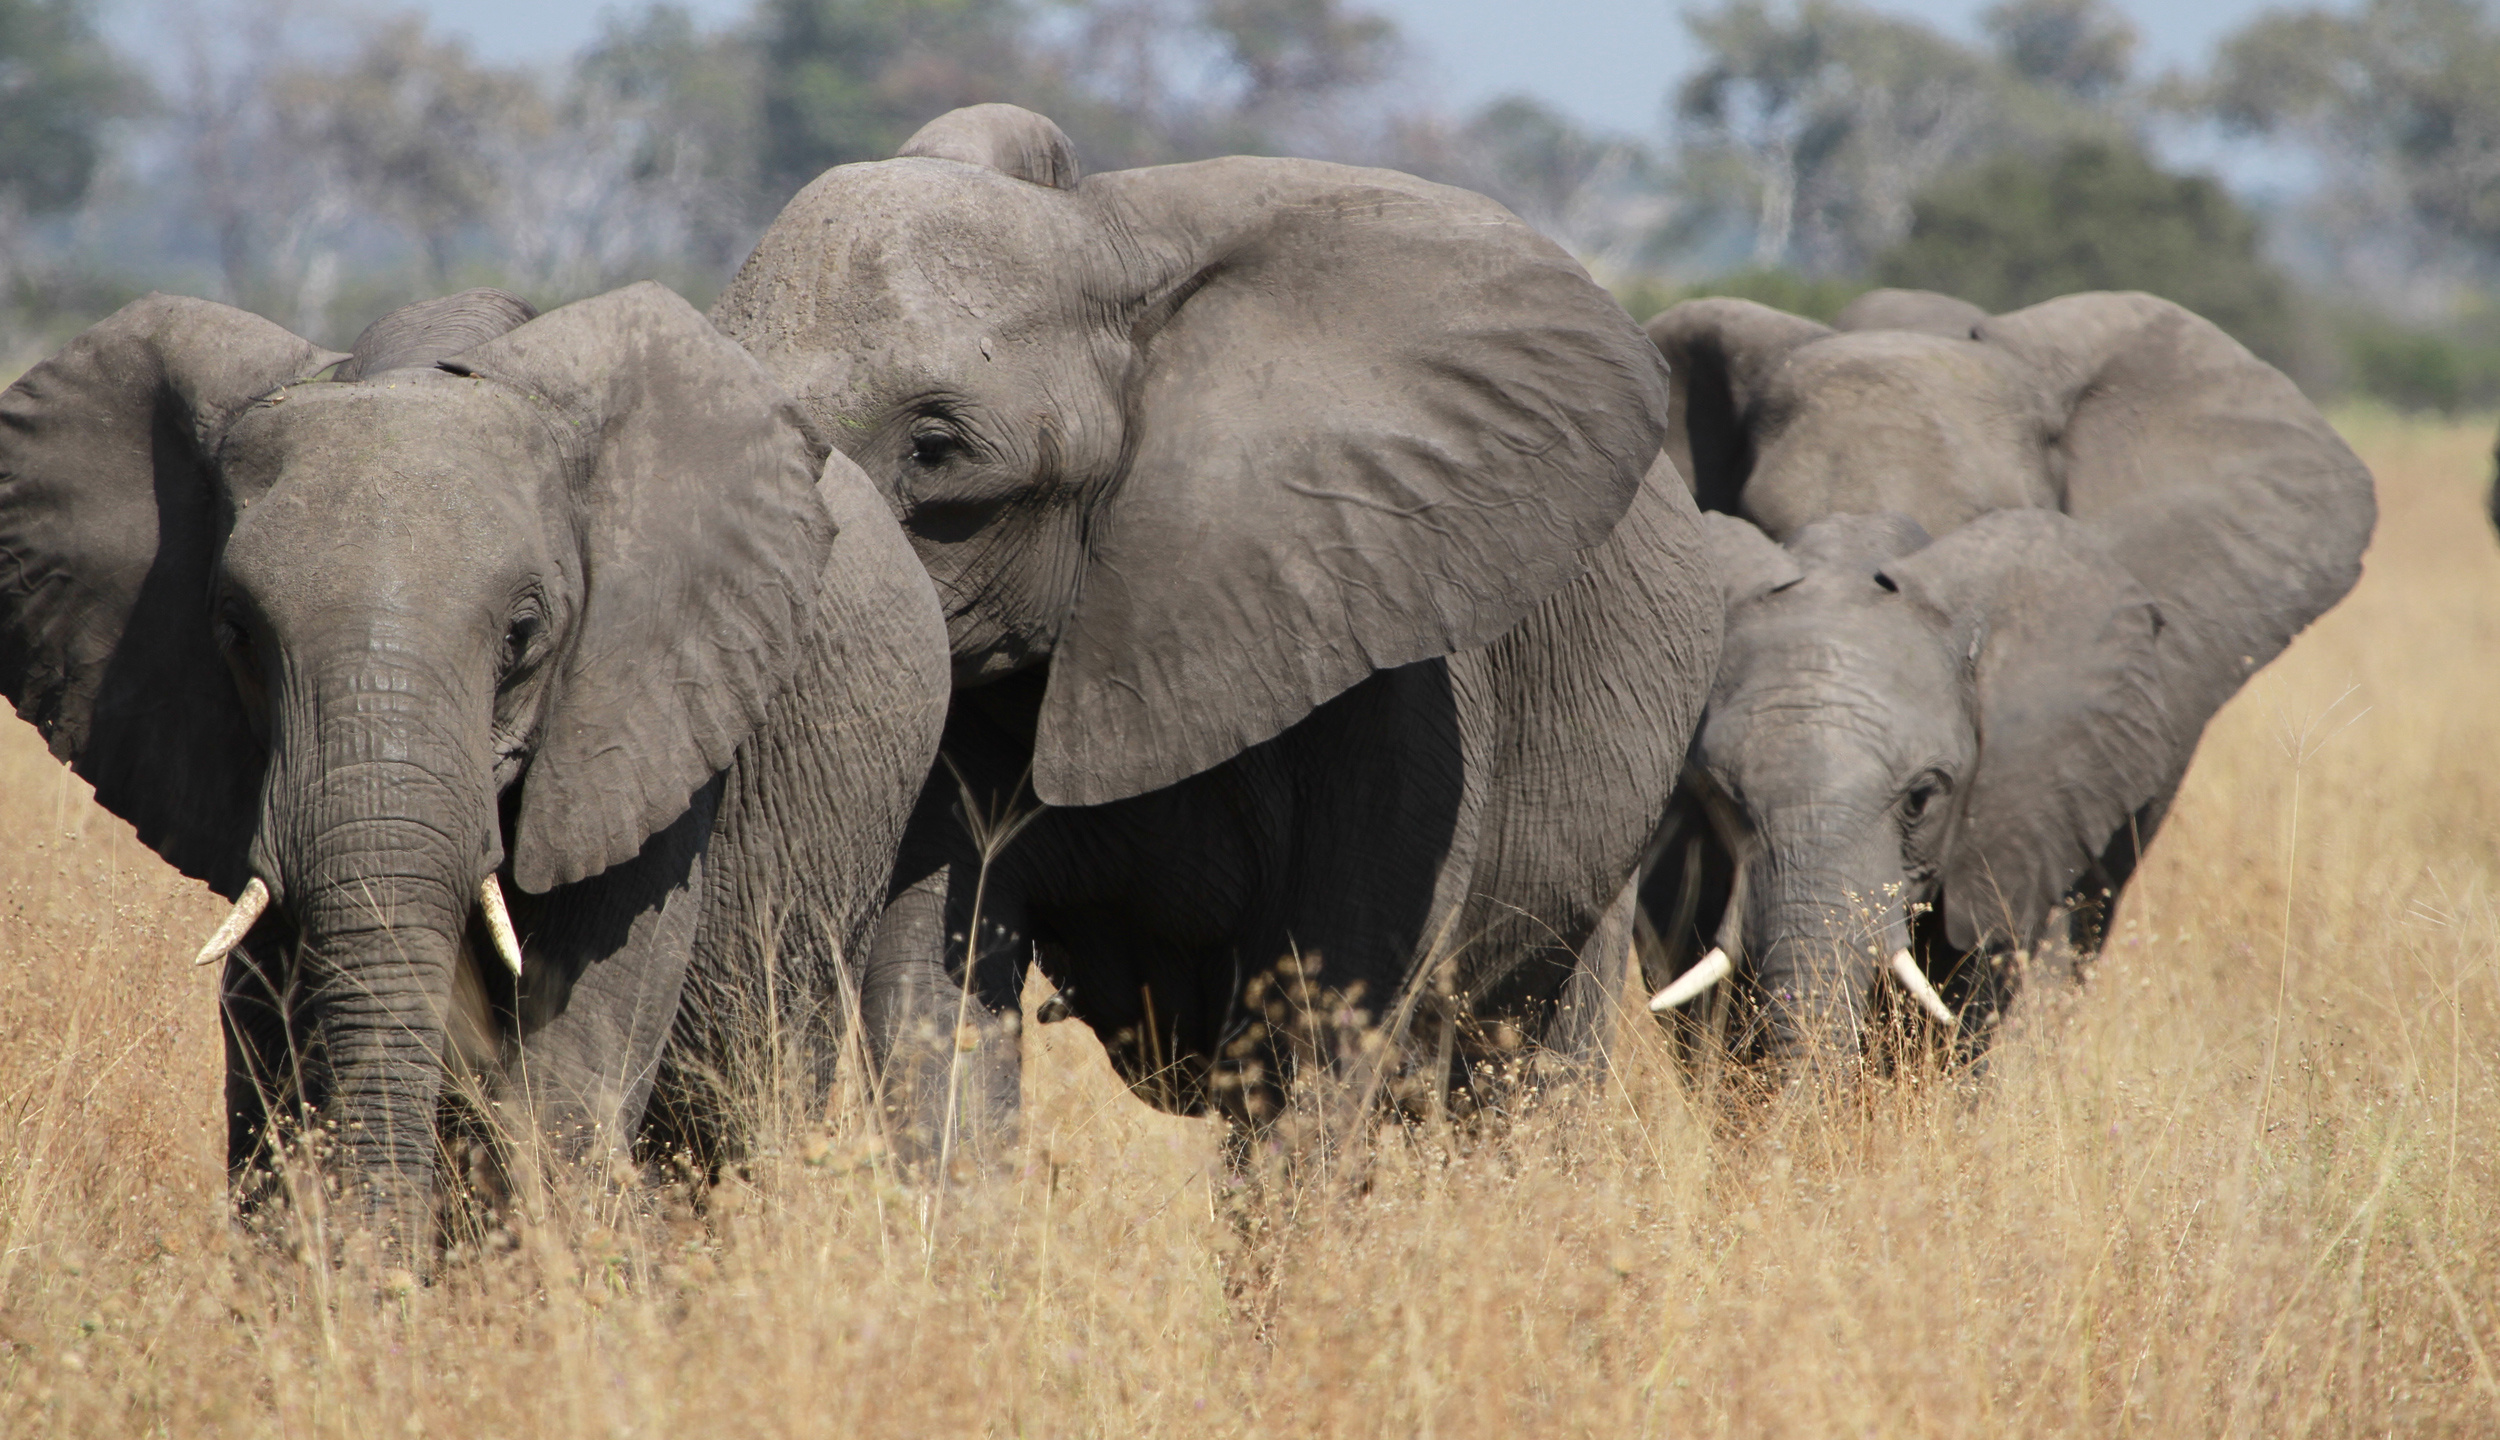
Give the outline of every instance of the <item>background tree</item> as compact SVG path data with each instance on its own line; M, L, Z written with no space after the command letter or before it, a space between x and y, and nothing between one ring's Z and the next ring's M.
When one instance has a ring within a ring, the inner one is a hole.
M2394 287L2444 265L2489 277L2500 270L2500 13L2474 0L2368 0L2353 14L2314 10L2265 13L2225 40L2203 98L2212 115L2238 130L2296 141L2325 162L2329 183L2311 214L2344 253Z
M14 289L26 262L24 228L27 218L73 207L86 195L104 153L107 124L137 110L145 94L136 77L113 56L95 32L88 0L0 0L0 292Z
M763 170L769 185L785 197L829 166L890 156L928 118L957 106L988 101L1036 101L1023 41L1030 16L1013 0L764 0L757 13L755 39L762 61Z
M2122 91L2130 78L2132 59L2139 38L2133 23L2108 0L2007 0L1982 14L1981 25L1995 44L2000 61L2022 79L2090 103L2104 102Z
M1686 17L1709 59L1676 93L1674 110L1694 178L1724 205L1739 195L1751 201L1752 263L1763 270L1789 264L1818 275L1853 271L1908 227L1908 195L1967 154L1995 108L1995 78L1985 60L1925 26L1836 0L1810 0L1782 10L1756 0L1732 0L1723 9Z
M2275 364L2296 368L2301 362L2286 279L2263 256L2258 221L2209 176L2167 174L2133 145L2107 140L2077 140L2044 164L2023 153L2007 153L1948 177L1917 198L1910 234L1878 257L1872 272L1884 284L1951 292L1995 313L2083 290L2143 290L2164 296L2205 316Z
M421 18L411 14L371 31L343 67L297 65L269 79L277 142L292 155L333 160L367 213L400 224L421 245L435 286L450 287L456 245L466 231L489 221L505 187L525 178L494 161L495 152L514 139L541 135L553 124L543 96L526 73L478 64L462 43L429 38Z

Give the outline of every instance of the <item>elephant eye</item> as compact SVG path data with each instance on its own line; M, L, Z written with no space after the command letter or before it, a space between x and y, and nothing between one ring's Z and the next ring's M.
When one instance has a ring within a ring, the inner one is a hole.
M1936 800L1943 792L1943 785L1937 777L1924 777L1909 788L1903 799L1903 812L1906 819L1915 822L1923 818Z
M504 639L503 665L507 682L522 669L532 643L543 629L543 621L540 615L532 611L517 615L509 624Z
M959 437L951 431L940 427L924 427L914 431L911 437L911 459L916 464L932 468L943 465L963 451L965 447Z

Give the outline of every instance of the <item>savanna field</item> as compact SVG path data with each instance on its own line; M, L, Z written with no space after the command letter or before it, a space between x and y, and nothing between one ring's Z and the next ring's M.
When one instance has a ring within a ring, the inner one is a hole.
M1513 1124L1455 1136L1431 1127L1379 1136L1354 1183L1331 1162L1291 1182L1229 1183L1215 1125L1157 1115L1126 1095L1080 1025L1029 1031L1025 1162L1009 1176L924 1192L897 1181L855 1102L778 1124L772 1149L714 1192L574 1182L538 1193L421 1289L387 1289L236 1233L225 1204L214 971L186 963L225 907L146 852L13 720L0 743L0 1436L1017 1435L2491 1435L2500 1424L2500 750L2500 549L2481 511L2493 429L2353 414L2344 429L2379 478L2382 521L2362 585L2220 715L2085 992L2024 1010L1979 1084L1915 1076L1840 1108L1767 1115L1738 1133L1693 1099L1646 1019L1627 1034L1615 1084L1536 1100Z

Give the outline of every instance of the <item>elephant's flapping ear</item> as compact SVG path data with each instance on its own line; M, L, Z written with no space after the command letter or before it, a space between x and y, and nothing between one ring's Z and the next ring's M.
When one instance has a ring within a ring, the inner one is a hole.
M536 318L537 310L521 297L492 287L478 287L446 296L405 305L373 321L354 341L349 358L333 376L343 382L365 379L395 369L430 366Z
M1719 512L1703 511L1699 517L1704 547L1719 578L1724 604L1731 610L1744 602L1775 592L1802 579L1804 572L1796 557L1745 519Z
M792 672L803 627L811 623L833 525L814 487L817 460L790 403L750 358L671 291L647 282L563 307L442 363L446 369L499 381L543 401L571 462L582 537L586 600L551 693L540 743L524 779L513 858L517 883L533 894L595 874L636 854L647 837L678 817L701 784L728 764Z
M1944 863L1943 903L1948 939L1959 949L2005 940L2028 945L2051 908L2073 888L2118 831L2168 784L2174 739L2159 686L2162 616L2150 594L2121 566L2098 527L2049 511L2011 510L1989 514L1884 567L1877 580L1942 613L1971 670L1977 694L1979 755L1957 801L1960 813Z
M1665 357L1672 380L1671 418L1665 447L1704 510L1742 514L1740 499L1755 460L1752 433L1760 421L1754 412L1770 393L1772 377L1794 348L1833 333L1828 327L1754 302L1728 298L1709 298L1679 303L1648 321L1647 335Z
M214 561L232 517L216 476L216 451L231 420L251 405L343 359L262 319L225 305L159 294L135 302L82 334L0 394L0 689L142 840L181 871L232 897L243 885L264 757L213 637L209 592Z
M949 111L926 124L897 151L897 157L926 157L979 165L1027 182L1061 190L1074 190L1083 175L1071 141L1053 121L1032 111L1001 103L985 103Z
M1575 575L1625 511L1661 445L1667 376L1641 332L1569 257L1490 200L1398 175L1309 162L1237 158L1090 177L1084 188L1163 269L1133 322L1127 467L1097 517L1078 600L1057 642L1036 744L1035 793L1052 804L1098 804L1170 784L1274 736L1373 672L1488 643Z
M2069 416L2059 441L2067 512L2104 528L2119 558L2156 597L2170 626L2164 644L2164 692L2183 739L2172 776L2183 773L2202 725L2245 681L2354 585L2377 514L2370 473L2291 381L2205 320L2167 301L2143 294L2101 293L2064 297L1984 321L1975 336L2036 366Z

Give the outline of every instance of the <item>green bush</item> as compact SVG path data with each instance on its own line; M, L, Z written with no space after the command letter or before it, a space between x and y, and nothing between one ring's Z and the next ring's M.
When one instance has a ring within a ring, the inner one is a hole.
M2348 388L2399 409L2452 414L2500 405L2500 339L2459 332L2411 329L2383 319L2364 318L2341 327L2339 337Z
M1911 233L1876 259L1880 283L1952 293L1997 313L2082 290L2140 290L2163 296L2210 319L2274 364L2298 370L2300 336L2290 285L2261 255L2259 222L2210 177L2164 173L2133 145L2095 139L2072 142L2050 158L2009 152L1947 177L1914 201Z

